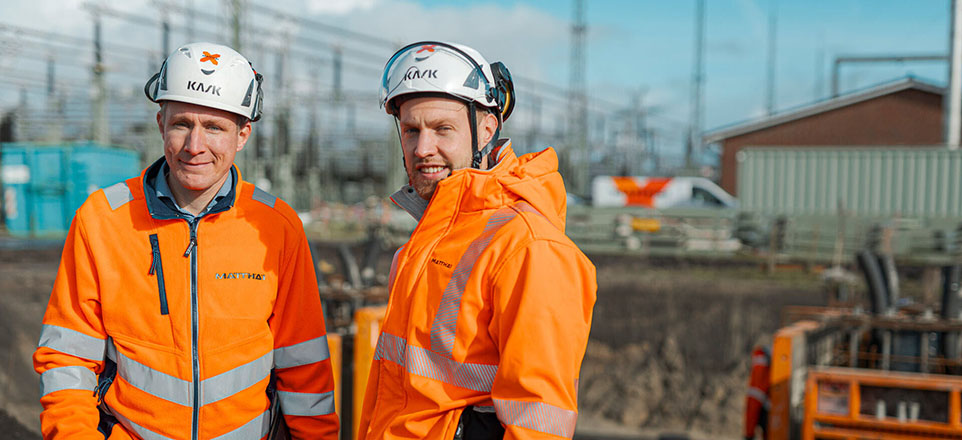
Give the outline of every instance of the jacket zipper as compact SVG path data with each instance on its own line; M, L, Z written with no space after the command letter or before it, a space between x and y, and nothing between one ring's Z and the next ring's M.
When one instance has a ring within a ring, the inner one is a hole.
M158 238L157 234L151 234L149 238L152 250L152 263L148 274L156 276L158 289L161 315L168 315L169 313L163 272L161 255L160 251Z
M183 257L190 257L190 286L191 308L192 352L193 386L192 431L191 439L198 440L198 435L200 396L199 363L198 346L199 329L198 302L197 275L198 256L197 247L197 233L198 219L188 220L190 231L190 241Z

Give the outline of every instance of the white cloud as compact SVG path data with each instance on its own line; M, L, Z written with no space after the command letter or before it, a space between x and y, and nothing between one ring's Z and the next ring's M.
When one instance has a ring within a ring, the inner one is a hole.
M501 60L516 74L543 80L550 75L549 68L560 66L566 69L568 34L568 24L544 11L525 5L517 4L509 7L487 4L453 5L430 8L410 1L392 1L381 3L377 7L343 17L339 25L355 31L376 35L400 45L420 40L444 40L462 43L476 48L491 62Z
M371 10L375 5L378 0L308 0L308 9L312 14L335 15L344 15L361 10Z

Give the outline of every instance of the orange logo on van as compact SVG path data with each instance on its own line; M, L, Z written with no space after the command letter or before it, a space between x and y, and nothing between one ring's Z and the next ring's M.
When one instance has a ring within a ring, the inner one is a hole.
M644 186L638 185L634 179L630 177L612 177L612 180L619 191L626 195L626 206L638 206L653 207L653 200L656 195L660 193L671 180L671 178L648 178Z

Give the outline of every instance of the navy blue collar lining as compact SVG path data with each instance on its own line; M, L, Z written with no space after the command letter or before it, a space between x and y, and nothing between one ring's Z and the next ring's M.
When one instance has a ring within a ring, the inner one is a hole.
M143 182L144 193L149 213L154 219L161 220L181 219L189 220L186 215L166 205L157 195L156 187L153 182L156 177L161 171L166 160L163 156L150 166L144 174ZM216 201L214 206L204 216L222 212L228 210L233 207L236 196L236 192L239 180L239 177L235 166L232 166L230 171L232 179L231 187L226 197L223 197Z

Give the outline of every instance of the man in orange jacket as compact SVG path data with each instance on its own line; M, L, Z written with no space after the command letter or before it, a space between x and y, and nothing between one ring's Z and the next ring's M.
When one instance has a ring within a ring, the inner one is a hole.
M387 64L382 80L382 104L396 119L409 183L391 198L420 221L407 243L395 255L391 271L390 300L376 349L361 416L359 439L385 439L572 438L576 422L578 377L587 342L596 290L595 268L586 257L565 235L566 193L552 148L517 158L508 140L498 140L501 124L511 113L514 98L511 77L502 63L488 64L478 52L466 46L439 42L419 42L400 49Z
M138 176L92 194L77 212L64 247L60 268L44 319L34 365L41 378L41 427L44 439L262 439L269 433L272 403L277 401L293 439L336 439L338 423L333 404L333 383L326 334L310 250L297 214L282 201L242 180L233 160L249 138L253 121L260 119L261 77L244 57L226 46L197 42L175 50L145 87L149 99L162 105L156 119L164 145L164 156Z

